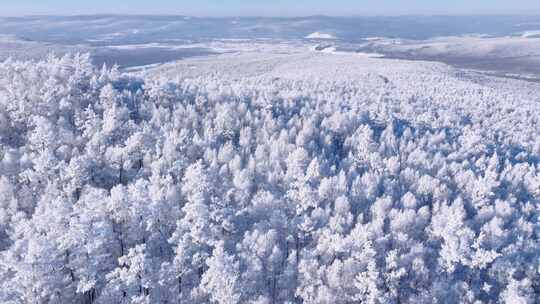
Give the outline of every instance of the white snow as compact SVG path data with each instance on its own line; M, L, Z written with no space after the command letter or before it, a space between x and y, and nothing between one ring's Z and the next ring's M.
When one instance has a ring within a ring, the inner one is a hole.
M524 38L540 38L540 30L535 30L531 31L527 31L521 34L523 35L520 35Z
M364 39L364 40L369 41L378 41L388 39L384 37L367 37L365 38Z
M324 39L330 40L337 39L334 35L327 33L318 32L314 32L304 37L307 39L319 39L326 40Z

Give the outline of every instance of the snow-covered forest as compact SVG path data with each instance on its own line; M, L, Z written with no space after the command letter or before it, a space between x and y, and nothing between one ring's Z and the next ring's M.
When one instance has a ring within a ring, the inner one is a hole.
M162 68L154 73L127 74L114 68L92 66L88 55L68 55L40 61L9 61L0 62L0 303L362 303L540 303L540 84L471 74L441 64L365 58L355 54L324 54L313 52L306 54L245 57L227 54L213 62L194 61Z

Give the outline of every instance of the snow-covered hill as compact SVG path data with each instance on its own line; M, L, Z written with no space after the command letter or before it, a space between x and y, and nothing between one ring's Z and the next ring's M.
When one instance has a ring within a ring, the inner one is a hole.
M417 60L431 60L443 62L459 67L496 71L506 73L540 75L540 39L534 37L532 32L524 36L502 37L469 36L453 37L440 37L426 40L380 39L361 45L357 50L382 53L390 57Z
M190 58L130 74L92 66L88 56L79 55L36 61L8 61L0 63L0 303L490 303L537 303L540 260L540 84L487 76L437 63L374 58L352 53L316 53L303 45L219 43L229 51L213 56Z
M313 32L330 33L334 36L347 41L358 41L370 37L385 37L409 39L427 39L440 36L457 36L475 34L484 34L495 36L520 35L525 32L538 30L538 16L531 15L517 16L410 16L346 17L313 16L290 18L243 17L211 18L180 16L170 16L104 15L95 15L91 16L43 16L21 17L0 17L0 34L10 34L27 39L57 43L67 43L76 44L85 43L97 45L175 41L190 41L204 39L236 38L249 39L261 38L300 39Z

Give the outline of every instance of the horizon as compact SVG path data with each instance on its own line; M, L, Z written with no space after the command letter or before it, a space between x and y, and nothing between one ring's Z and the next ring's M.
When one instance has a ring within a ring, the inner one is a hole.
M417 16L422 17L473 17L477 16L482 17L533 17L540 16L540 9L539 11L523 13L492 13L488 12L482 13L478 12L472 13L401 13L392 14L392 13L385 14L381 13L365 14L352 14L348 15L344 14L340 15L336 14L317 14L295 15L288 15L284 16L278 15L200 15L173 13L92 13L83 13L51 14L43 13L16 15L7 15L0 13L0 18L20 18L43 17L88 17L111 16L134 17L181 17L218 19L223 18L262 18L283 19L306 18L353 18L386 17L413 17Z
M187 1L182 3L177 3L172 0L155 0L150 3L142 0L122 1L114 1L96 0L91 3L87 2L74 2L66 0L52 0L45 3L35 0L21 0L16 3L3 4L3 8L0 16L7 17L46 16L114 15L163 15L203 17L300 17L321 15L334 17L367 16L439 15L531 15L540 14L540 2L531 0L522 0L519 5L503 0L480 0L473 3L463 0L457 0L450 3L442 3L425 0L413 0L403 3L397 0L389 0L376 3L350 0L336 0L331 2L320 0L300 0L293 2L285 0L276 0L271 3L261 2L251 2L243 0L229 0L225 3L214 0L200 0L196 2Z

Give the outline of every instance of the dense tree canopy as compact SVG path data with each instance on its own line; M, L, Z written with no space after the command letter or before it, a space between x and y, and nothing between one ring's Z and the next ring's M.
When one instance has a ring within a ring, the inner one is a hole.
M335 78L315 70L300 77L292 75L235 77L217 73L196 77L132 76L111 68L95 69L86 55L71 55L40 61L6 61L0 64L0 303L486 303L538 303L540 299L540 110L537 95L515 92L481 83L464 82L439 66L410 75L405 65L372 68L361 77L337 59Z

